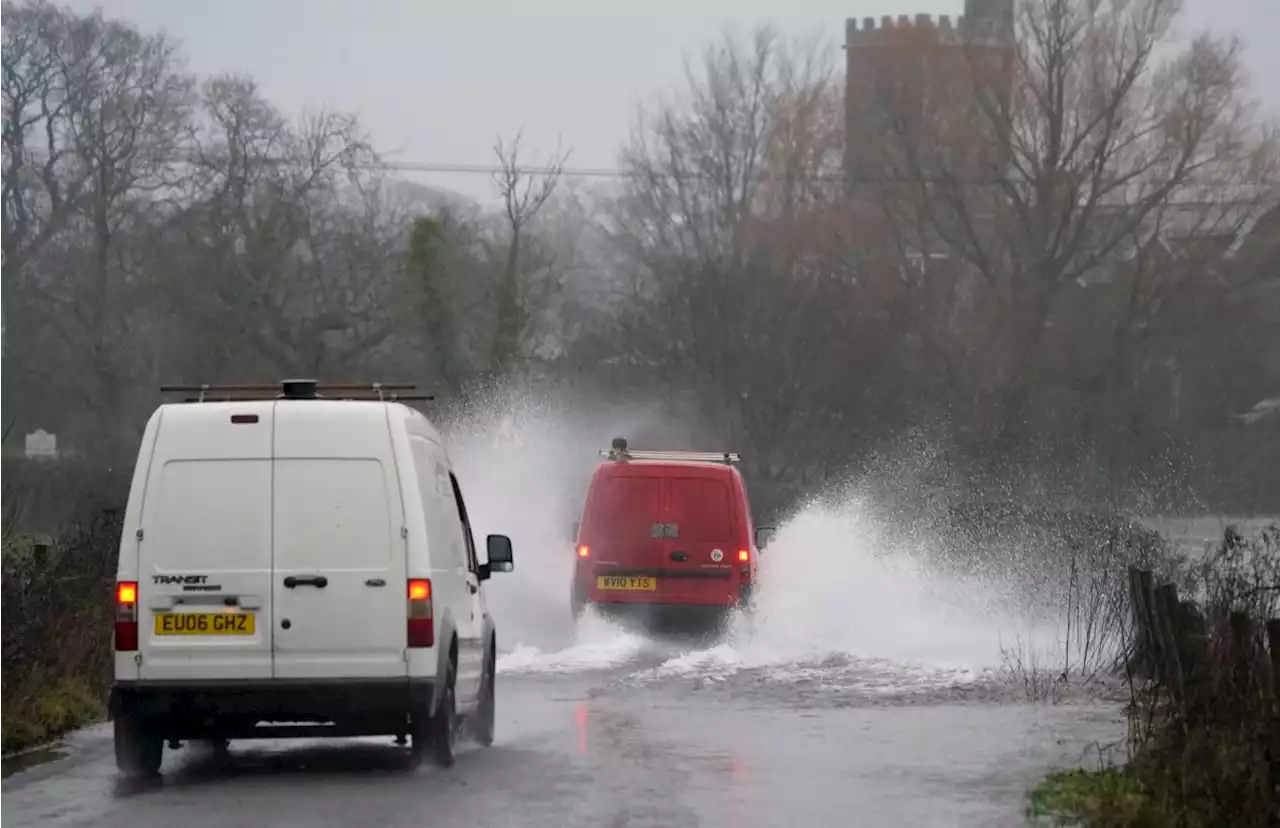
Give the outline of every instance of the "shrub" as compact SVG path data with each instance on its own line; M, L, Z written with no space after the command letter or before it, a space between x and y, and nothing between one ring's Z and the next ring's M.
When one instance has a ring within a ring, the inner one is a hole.
M951 541L946 569L954 574L974 576L1008 587L1005 610L1011 614L1056 627L1056 646L1053 653L1039 651L1029 642L1018 641L1002 648L1005 675L1034 701L1055 701L1077 692L1107 684L1116 692L1123 692L1118 679L1132 622L1127 593L1129 567L1153 568L1164 577L1185 580L1175 554L1159 534L1118 515L1076 511L1052 511L999 503L967 505L951 509L947 525Z
M44 741L92 719L101 712L112 672L113 589L121 522L118 511L98 512L68 525L48 542L15 529L18 519L6 504L0 604L0 629L3 641L3 741L6 752Z
M1280 824L1280 686L1268 648L1280 647L1280 641L1268 641L1261 621L1275 616L1280 608L1280 532L1273 526L1248 541L1230 528L1217 549L1196 565L1199 612L1183 604L1171 607L1170 633L1154 646L1152 674L1128 672L1130 759L1124 767L1050 775L1032 794L1028 812L1035 816L1051 816L1062 825L1208 827L1260 828ZM1130 652L1144 651L1132 626L1126 643Z

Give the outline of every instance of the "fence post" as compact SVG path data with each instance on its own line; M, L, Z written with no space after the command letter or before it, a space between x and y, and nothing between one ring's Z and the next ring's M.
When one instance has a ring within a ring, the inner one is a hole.
M1280 699L1280 618L1273 618L1266 621L1266 627L1269 647L1273 684L1273 693Z
M1153 653L1150 640L1150 629L1143 599L1139 569L1131 566L1128 570L1128 589L1133 621L1133 631L1134 649L1130 666L1136 674L1148 678L1153 675Z
M1247 611L1232 611L1229 617L1229 624L1232 635L1232 649L1234 658L1233 677L1237 692L1247 694L1252 683L1254 654L1254 622Z
M1178 624L1176 631L1179 639L1181 664L1189 693L1196 695L1205 682L1209 665L1209 650L1206 619L1197 603L1193 600L1180 600L1178 606Z
M1177 615L1179 607L1176 584L1163 584L1155 590L1155 601L1157 630L1161 639L1167 686L1174 700L1180 703L1185 701L1185 684L1179 652Z
M1146 640L1151 678L1161 681L1166 681L1163 642L1159 629L1154 591L1154 579L1152 571L1139 569L1137 573L1138 607L1143 619L1142 626Z

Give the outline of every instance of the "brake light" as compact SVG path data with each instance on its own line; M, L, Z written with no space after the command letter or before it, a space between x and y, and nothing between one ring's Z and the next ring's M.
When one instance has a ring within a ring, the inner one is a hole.
M585 558L589 557L590 551L589 546L585 545L579 545L577 548L577 556L580 558Z
M738 553L738 561L742 563L747 563L750 559L750 555L749 550L745 549L741 549Z
M127 652L136 651L138 647L138 624L137 611L138 583L121 581L117 583L116 596L116 609L114 631L115 651Z
M407 646L411 648L428 648L434 646L434 630L431 581L427 579L409 579L407 587Z

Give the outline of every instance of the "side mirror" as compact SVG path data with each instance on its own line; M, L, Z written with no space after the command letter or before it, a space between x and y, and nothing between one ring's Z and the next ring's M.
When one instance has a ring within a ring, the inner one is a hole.
M511 539L504 535L488 535L486 540L488 565L488 572L511 572L514 568L513 549Z
M759 526L755 528L755 542L758 549L763 550L771 543L776 532L776 527L772 526Z

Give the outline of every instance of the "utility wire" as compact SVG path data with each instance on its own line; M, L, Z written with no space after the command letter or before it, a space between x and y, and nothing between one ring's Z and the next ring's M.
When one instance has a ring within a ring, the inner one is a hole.
M499 164L473 164L400 161L384 161L376 165L393 171L474 174L494 175L503 173L507 170ZM536 166L516 166L513 171L527 175L541 175L560 174L567 177L591 177L618 178L635 177L635 174L616 168L595 168Z
M371 169L383 169L399 172L424 172L466 174L501 175L510 171L520 175L559 175L568 178L641 179L671 179L686 180L719 178L717 174L708 172L630 171L618 168L533 166L518 165L509 169L497 164L473 164L400 161L382 161L366 165ZM858 177L841 174L808 174L804 175L770 176L764 177L797 182L817 182L840 183L847 181L869 183L919 183L921 179L910 177L862 176Z
M618 168L594 167L559 167L546 165L520 166L508 169L499 164L475 164L384 160L366 165L371 169L382 169L399 172L419 172L480 175L500 175L507 172L514 172L521 175L560 175L567 178L595 178L616 179L639 178L681 179L715 178L714 173L650 171L631 171ZM778 176L779 180L834 183L895 184L945 183L958 184L989 184L1008 183L1010 179L1002 179L995 176L965 180L947 176L935 176L847 174L843 173ZM1273 183L1261 181L1251 182L1225 181L1216 184L1225 187L1246 187L1275 188ZM1187 186L1216 186L1214 181L1188 181Z
M524 175L561 175L565 177L587 177L616 179L639 178L680 179L717 178L722 177L715 172L675 172L651 170L631 171L618 168L586 167L525 166L519 165L509 170L498 164L473 164L402 161L382 161L367 165L372 169L380 168L393 171L499 175L509 171ZM854 183L918 183L922 181L943 180L943 177L923 178L907 175L889 176L849 175L841 173L775 176L778 180L839 183L848 181Z

